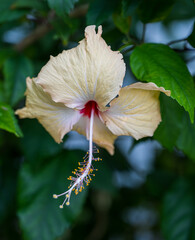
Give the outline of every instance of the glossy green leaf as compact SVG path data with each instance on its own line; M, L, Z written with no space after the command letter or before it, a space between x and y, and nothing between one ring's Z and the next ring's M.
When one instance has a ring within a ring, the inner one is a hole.
M5 79L4 86L5 94L7 102L13 106L17 104L19 100L20 100L24 97L24 93L26 88L26 79L28 76L32 77L33 75L33 66L30 60L30 59L27 58L23 56L16 56L18 57L13 57L6 60L4 64L4 73Z
M15 134L17 137L21 137L22 135L22 133L19 127L16 119L14 115L14 112L9 105L2 103L0 103L0 129L2 129Z
M64 15L64 14L68 13L74 8L74 4L79 1L77 0L47 0L50 8L55 10L58 15L63 17Z
M106 0L108 1L102 0L94 0L90 5L87 15L87 25L91 25L94 24L98 26L99 25L110 17L114 11L117 5L117 0Z
M158 86L164 87L167 90L171 90L171 97L177 100L178 103L185 108L185 110L189 112L190 118L193 123L194 119L195 95L195 90L193 80L185 64L178 54L171 49L167 46L162 44L157 44L147 43L136 47L131 55L130 60L130 65L133 72L136 77L140 80L150 82L154 82Z
M23 235L25 240L54 240L65 232L73 222L81 211L86 195L86 190L76 196L72 193L70 206L65 206L64 209L60 209L59 205L63 202L64 198L54 199L52 197L54 193L60 193L66 190L70 183L67 178L78 164L79 159L76 154L69 152L65 152L64 154L49 161L46 164L43 168L36 172L32 171L30 164L24 164L21 170L19 181L18 202L18 214Z
M178 105L176 101L164 95L161 95L161 111L162 121L159 126L155 132L154 137L156 139L165 147L171 150L173 150L173 149L176 145L177 140L181 132L182 126L182 122L183 116L185 113L184 109L179 105Z
M181 106L178 105L173 99L169 98L166 96L161 96L161 103L162 121L159 126L154 135L154 138L160 142L163 146L171 150L175 147L176 147L180 150L181 150L191 159L195 161L195 150L194 146L195 138L195 123L191 123L188 115Z
M192 32L188 38L189 39L187 39L190 44L195 48L195 22L193 28Z
M159 1L153 0L142 0L137 10L139 16L142 22L145 23L160 21L166 18L166 17L170 12L172 8L175 1L176 0L157 0Z
M194 203L195 201L195 197L194 182L182 179L178 179L175 183L165 197L163 205L162 228L163 233L166 240L195 240L195 207Z

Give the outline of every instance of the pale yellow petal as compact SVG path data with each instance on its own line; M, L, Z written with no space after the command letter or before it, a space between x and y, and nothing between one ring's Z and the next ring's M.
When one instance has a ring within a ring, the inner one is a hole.
M117 136L116 136L109 131L109 130L103 123L99 118L100 117L95 116L94 118L93 133L93 142L100 146L104 148L112 155L114 154L114 142ZM79 122L74 125L73 129L83 135L84 135L89 139L89 134L87 131L87 129L89 129L89 118L87 117L84 117L80 118ZM87 136L86 136L86 132L87 132Z
M74 110L67 107L61 103L55 103L48 94L44 92L40 86L36 84L36 80L34 79L27 78L26 105L27 106L22 109L16 111L20 118L37 118L44 127L58 143L61 142L65 134L71 130L73 126L79 119L81 115L80 115L79 111Z
M44 90L49 93L55 102L62 102L68 107L80 109L83 108L84 104L90 100L95 100L102 111L106 105L117 95L122 84L125 73L125 64L120 53L117 51L112 51L101 36L102 32L101 25L98 29L98 34L95 30L95 26L88 26L85 30L85 38L80 42L78 46L70 50L64 51L56 57L51 57L48 63L44 66L39 74L37 83L41 85Z
M113 134L118 135L132 135L135 139L139 139L148 136L153 136L153 134L158 125L161 120L160 108L159 99L158 100L160 91L164 92L165 94L169 95L170 92L165 90L164 88L158 88L155 84L151 83L136 83L129 86L122 88L119 93L119 97L115 99L111 102L110 107L107 111L101 113L101 116L107 126Z
M148 90L152 90L156 91L160 92L159 91L164 93L168 96L172 95L171 94L171 91L170 90L166 90L162 87L159 87L155 84L151 82L147 83L138 82L130 85L129 84L129 88Z

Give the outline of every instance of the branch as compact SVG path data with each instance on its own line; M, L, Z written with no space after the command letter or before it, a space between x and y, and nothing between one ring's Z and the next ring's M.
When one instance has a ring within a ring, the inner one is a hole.
M131 47L127 49L122 52L123 55L131 51L135 48L135 45L132 45Z
M195 51L195 49L192 49L190 48L185 47L182 49L173 48L171 49L177 52L182 52L180 53L187 51Z
M188 63L195 60L195 56L192 57L186 60L187 64Z
M41 25L34 30L31 34L26 37L20 42L14 46L14 50L19 52L22 51L30 45L48 33L52 28L52 26L49 23Z
M143 30L142 34L141 43L144 43L146 30L146 24L143 24Z
M47 19L39 26L29 35L22 40L22 41L18 43L13 47L15 51L21 52L22 51L30 45L32 44L41 38L49 32L52 28L51 22L56 16L54 11L50 11L52 12L49 12ZM71 11L71 12L69 15L70 18L75 18L80 17L85 15L88 9L88 4L85 4L78 7Z
M88 4L84 4L80 6L79 6L71 11L69 15L71 19L72 18L76 18L80 17L85 16L88 10L89 6Z
M169 46L176 43L180 42L185 41L188 39L186 38L182 39L180 39L172 41L171 41L168 43L166 44Z

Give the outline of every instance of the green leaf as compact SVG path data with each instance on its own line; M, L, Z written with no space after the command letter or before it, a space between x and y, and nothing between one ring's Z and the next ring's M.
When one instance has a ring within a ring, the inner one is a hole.
M178 20L193 19L195 15L195 5L193 0L177 0L173 6L173 7L170 13L166 19L164 20L167 22Z
M182 121L182 126L181 131L176 143L176 146L186 154L187 156L195 161L195 149L194 145L195 141L195 123L193 124L190 123L190 120L188 115L184 113Z
M3 224L3 223L8 216L12 214L15 209L15 198L17 181L18 169L16 169L17 161L18 160L14 159L14 154L10 157L9 154L5 155L5 154L2 146L1 150L0 165L0 197L0 224ZM4 145L7 148L6 144ZM3 227L2 225L0 226Z
M23 0L16 0L12 5L12 9L19 8L32 8L36 9L40 11L48 10L48 6L46 1L44 0L27 0L29 1Z
M189 112L190 118L193 123L194 119L195 95L195 90L193 80L185 64L179 56L179 55L167 46L162 44L157 44L147 43L136 47L130 57L130 65L135 76L140 80L150 82L154 82L158 86L164 87L167 90L171 90L171 97L177 100L178 103L185 108L185 110Z
M23 153L26 159L32 162L36 159L38 161L44 158L47 158L52 156L58 153L62 150L62 144L57 144L54 140L38 121L34 119L24 119L26 120L21 120L21 127L24 134L24 138L21 139L21 147L23 151ZM37 163L34 164L38 165Z
M17 19L22 17L28 13L28 11L24 10L6 10L2 12L0 10L0 23L5 23L3 22L10 21L17 20Z
M194 206L195 198L194 183L184 179L179 179L181 180L177 180L165 197L163 205L162 228L163 233L166 240L195 240L195 204Z
M117 13L115 13L112 15L115 26L123 33L125 34L129 34L128 33L130 30L131 21L131 17L125 17L121 14Z
M13 5L14 0L1 0L0 3L0 23L4 23L3 22L15 20L25 15L28 12L25 10L16 10L12 8L12 3Z
M106 0L108 1L102 0L94 0L90 5L87 15L87 25L89 25L94 24L98 26L99 25L110 17L112 14L117 5L117 0Z
M142 0L137 10L139 16L142 22L145 23L160 21L166 18L166 17L170 12L172 8L175 1L176 0L157 0L159 1L153 0Z
M1 49L0 54L0 66L1 68L7 58L11 57L11 54L12 56L14 52L12 52L14 51L9 48L3 48L5 49Z
M142 0L122 0L122 11L124 16L132 16L135 12L139 5L141 1Z
M190 35L187 40L188 40L188 41L195 49L195 24L194 22L193 30L191 34Z
M176 145L177 140L181 132L182 126L183 128L182 122L183 116L185 112L182 107L178 105L176 101L164 95L160 95L162 121L156 131L155 130L154 138L158 140L162 145L170 150L174 150L173 149ZM184 128L186 127L185 125Z
M26 77L31 76L33 76L33 66L30 60L30 59L27 58L23 56L16 56L18 57L13 57L6 60L4 64L4 72L5 80L4 84L5 94L7 101L7 102L11 104L11 106L15 106L24 96L24 94L26 87Z
M0 81L0 102L4 102L5 98L4 95L4 90L3 83L4 82Z
M64 16L64 14L68 13L74 8L74 4L79 1L77 0L47 0L50 8L55 10L58 15L62 17Z
M22 137L22 133L19 127L13 111L9 105L2 103L0 103L0 128L9 132L13 133L18 137Z
M195 123L191 124L188 114L185 112L183 108L179 105L172 99L162 95L161 98L161 103L162 121L159 126L154 135L154 138L160 142L163 146L171 150L175 147L176 147L180 150L181 150L191 159L195 161L195 150L194 146L195 138Z
M94 179L91 183L91 186L96 189L103 190L110 193L111 194L115 194L117 191L115 184L114 186L113 177L113 172L109 164L103 159L103 161L102 162L98 162L94 164L93 164L95 168L98 168L98 172L95 175Z
M59 17L60 18L55 18L55 19L52 23L54 30L55 28L56 33L55 37L56 39L60 38L62 40L63 44L63 45L67 45L70 37L74 32L76 32L79 27L79 20L77 19L71 19L67 16L68 17L63 17L63 19Z
M31 169L30 165L24 164L21 170L19 181L18 202L19 209L18 210L18 214L23 235L25 240L54 240L63 234L68 229L70 225L76 218L81 211L86 195L86 190L76 196L72 193L70 206L65 206L64 209L60 209L59 205L63 202L64 198L62 197L56 200L52 198L53 193L59 193L66 190L70 182L66 180L74 168L78 166L77 162L79 158L74 153L66 152L65 154L58 157L47 163L43 169L39 169L39 171L34 173Z

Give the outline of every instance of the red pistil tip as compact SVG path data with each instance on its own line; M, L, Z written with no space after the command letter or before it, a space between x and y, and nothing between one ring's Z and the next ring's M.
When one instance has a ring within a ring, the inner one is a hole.
M80 113L84 115L85 116L89 117L90 119L91 115L91 111L94 110L94 114L99 115L98 105L95 101L91 100L92 101L88 101L85 105L84 108L80 110Z

